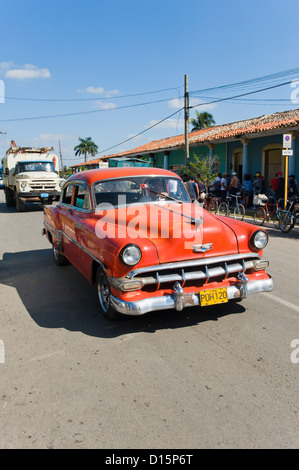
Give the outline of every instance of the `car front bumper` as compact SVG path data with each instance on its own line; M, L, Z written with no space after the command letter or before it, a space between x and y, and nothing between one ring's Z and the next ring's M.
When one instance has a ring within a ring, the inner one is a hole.
M180 312L184 307L200 306L200 298L198 293L184 293L183 289L179 283L175 283L172 294L158 297L152 297L136 301L125 301L117 298L111 295L111 304L114 309L119 312L126 315L137 316L153 311L170 309L174 309ZM274 285L273 280L270 276L266 279L261 279L252 281L248 281L247 277L244 275L240 277L239 282L227 287L227 294L228 300L240 300L245 298L249 295L261 292L268 292L273 290Z

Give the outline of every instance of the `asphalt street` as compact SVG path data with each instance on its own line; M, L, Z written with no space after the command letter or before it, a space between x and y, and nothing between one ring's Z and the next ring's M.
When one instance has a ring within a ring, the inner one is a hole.
M0 200L0 448L5 449L85 449L89 448L112 449L299 448L299 379L299 300L298 277L299 255L299 228L287 234L269 228L270 241L263 256L270 261L269 273L274 277L275 289L270 293L258 294L236 304L153 313L119 322L108 322L99 313L95 289L73 266L58 267L54 264L49 242L41 235L43 212L39 206L28 206L23 214L7 207L1 190Z

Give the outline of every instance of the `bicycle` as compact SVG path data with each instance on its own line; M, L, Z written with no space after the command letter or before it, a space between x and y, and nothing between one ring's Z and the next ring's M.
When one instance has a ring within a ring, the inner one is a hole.
M282 210L280 207L280 202L283 199L279 199L277 202L272 196L268 199L273 201L275 202L267 202L263 205L257 208L254 213L254 220L255 224L260 226L264 224L265 221L268 222L271 220L275 228L279 228L280 217ZM273 210L271 209L273 206ZM269 211L270 208L270 213Z
M228 202L223 202L219 205L218 214L224 216L229 216L231 212L231 209L230 202L232 198L235 198L235 203L232 204L233 212L233 217L236 219L243 220L243 219L245 215L245 210L244 205L238 202L238 198L242 198L241 197L240 195L236 195L230 194L230 196L226 198Z
M218 206L219 208L218 198L217 198L210 194L208 194L208 197L205 193L201 193L200 196L201 201L203 201L203 208L209 211L209 212L213 212L218 213Z
M295 225L295 223L299 223L299 199L298 195L293 197L286 201L289 205L288 209L286 210L281 211L279 225L280 230L285 233L288 233Z

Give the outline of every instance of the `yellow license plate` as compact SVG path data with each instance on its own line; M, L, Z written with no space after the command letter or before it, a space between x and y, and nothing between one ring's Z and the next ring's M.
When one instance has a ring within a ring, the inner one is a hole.
M205 306L228 302L227 287L222 287L224 288L219 288L203 290L199 292L200 300L200 304L201 306Z

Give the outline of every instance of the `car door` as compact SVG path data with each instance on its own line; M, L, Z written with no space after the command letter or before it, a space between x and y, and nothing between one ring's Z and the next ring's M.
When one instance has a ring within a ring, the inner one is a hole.
M76 268L82 271L81 247L80 243L81 239L82 217L82 211L84 214L84 209L81 203L82 200L81 193L85 191L86 182L77 182L70 183L65 189L60 208L60 212L63 242L63 246L64 254Z

